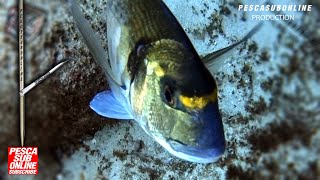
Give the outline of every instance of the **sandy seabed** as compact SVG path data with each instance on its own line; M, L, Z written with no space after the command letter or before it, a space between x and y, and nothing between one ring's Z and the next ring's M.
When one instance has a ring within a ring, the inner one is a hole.
M93 59L81 38L73 22L68 6L65 1L29 0L25 2L42 10L35 15L45 17L41 31L26 42L26 84L30 83L56 64L64 57L77 58L59 70L43 83L28 93L26 99L27 108L26 119L26 145L39 146L39 175L26 177L18 176L8 176L6 162L7 146L19 146L18 109L18 91L17 44L16 39L5 32L9 8L13 6L13 1L0 1L0 116L0 162L3 163L0 170L0 177L4 179L187 179L245 179L270 178L317 179L320 175L320 56L319 46L320 42L320 4L316 1L305 1L304 3L313 5L311 12L289 12L295 17L295 21L265 21L261 30L227 57L224 63L210 70L216 79L219 87L219 101L227 143L227 150L223 157L215 163L203 165L185 162L172 156L143 132L135 121L108 120L96 114L87 106L95 94L108 88L104 75ZM260 21L253 21L250 17L258 12L248 12L238 11L238 4L251 4L251 0L223 1L210 1L200 2L195 0L183 1L164 0L180 22L190 38L200 56L204 55L227 46L239 40ZM102 15L106 2L101 0L96 1L82 0L78 2L95 31L99 34L106 47L106 26ZM274 4L303 3L300 1L274 1ZM260 4L265 2L260 0L254 2ZM260 15L274 15L266 12Z

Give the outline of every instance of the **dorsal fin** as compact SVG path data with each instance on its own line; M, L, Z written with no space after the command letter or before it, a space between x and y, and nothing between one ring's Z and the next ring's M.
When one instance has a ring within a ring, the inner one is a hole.
M79 30L87 46L92 54L94 58L98 63L104 70L108 79L112 81L124 89L127 88L123 86L121 82L117 82L116 79L112 73L111 67L106 58L108 58L107 57L98 37L91 27L89 23L85 18L79 7L74 0L71 0L71 4L70 7L72 15Z

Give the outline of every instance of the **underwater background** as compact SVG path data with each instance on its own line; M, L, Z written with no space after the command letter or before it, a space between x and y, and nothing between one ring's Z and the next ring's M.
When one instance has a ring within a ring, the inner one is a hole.
M315 0L298 1L280 0L267 1L274 4L312 4L312 12L287 12L295 16L295 21L265 21L260 31L226 57L225 62L210 70L216 79L219 89L219 102L227 143L227 151L216 163L202 164L191 163L175 158L148 136L135 121L127 121L109 120L98 115L89 108L89 103L95 94L109 88L102 71L90 54L88 49L82 41L72 18L66 1L34 0L25 0L25 46L26 81L27 85L58 63L65 57L71 57L77 59L64 66L26 95L26 146L39 146L39 176L7 176L7 146L20 146L19 130L17 33L15 34L17 6L14 0L0 0L0 175L0 179L254 179L263 178L286 179L319 179L320 173L320 2ZM239 41L248 32L261 21L252 20L250 15L264 12L250 12L238 11L238 4L266 4L264 0L225 0L221 1L213 0L200 1L194 0L164 0L182 25L201 57ZM93 28L100 36L106 49L106 26L103 15L106 0L91 1L87 0L79 0L79 4Z

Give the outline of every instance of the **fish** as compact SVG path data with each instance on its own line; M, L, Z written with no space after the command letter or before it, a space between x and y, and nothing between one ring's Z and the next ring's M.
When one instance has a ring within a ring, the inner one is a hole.
M147 134L174 156L186 161L197 163L213 163L223 155L226 149L226 143L223 125L218 103L218 89L216 81L208 69L220 56L228 52L249 38L258 30L257 26L240 41L230 46L212 53L201 59L182 27L170 10L162 0L107 0L104 16L107 25L108 55L102 46L100 39L87 20L76 2L72 0L70 6L72 16L84 41L94 58L101 67L105 73L110 89L97 94L90 103L90 107L98 114L104 117L123 120L135 120Z

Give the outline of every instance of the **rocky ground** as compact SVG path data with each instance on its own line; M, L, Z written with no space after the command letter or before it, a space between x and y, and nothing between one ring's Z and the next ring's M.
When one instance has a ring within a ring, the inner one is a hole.
M83 43L70 15L66 1L29 0L25 3L36 7L30 7L31 17L36 17L38 24L36 31L30 31L26 45L26 85L31 82L65 58L72 58L76 59L63 67L43 83L28 93L26 97L26 145L39 146L39 176L28 176L27 179L119 179L195 179L242 179L273 178L316 179L320 176L320 50L320 23L319 14L320 6L317 1L306 1L305 4L313 4L312 12L295 12L295 22L279 21L266 21L260 31L226 58L225 62L211 69L219 85L219 100L226 138L228 143L225 155L215 163L204 165L185 162L172 156L145 134L141 128L133 121L108 120L96 114L87 106L96 93L108 88L104 75ZM166 3L182 24L198 52L202 56L231 44L242 38L258 21L251 21L252 12L237 11L238 4L249 4L253 1L207 1L200 3L194 0L179 1L165 0ZM0 169L0 179L26 179L20 176L7 176L6 163L7 146L19 146L18 107L18 95L17 38L5 30L8 25L8 9L14 5L13 1L5 0L0 2L0 107L0 160L3 164ZM102 41L106 43L105 32L107 28L102 17L105 2L101 0L96 1L82 0L78 2L95 30L99 33ZM299 1L280 1L284 4L303 3ZM35 28L30 22L26 27ZM260 4L265 2L261 0L253 2Z

